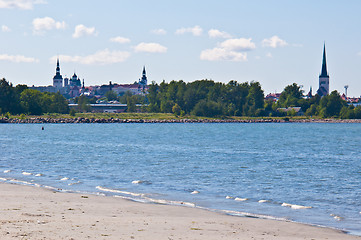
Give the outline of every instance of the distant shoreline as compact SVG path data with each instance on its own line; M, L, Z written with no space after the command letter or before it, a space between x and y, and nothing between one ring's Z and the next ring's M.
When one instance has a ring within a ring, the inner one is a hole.
M54 123L60 124L63 123L361 123L361 119L301 119L285 118L265 119L261 118L249 119L185 119L187 118L181 119L131 119L109 118L86 118L82 117L74 118L52 118L34 117L32 118L23 119L15 118L0 118L0 123L24 124L29 123L41 124Z

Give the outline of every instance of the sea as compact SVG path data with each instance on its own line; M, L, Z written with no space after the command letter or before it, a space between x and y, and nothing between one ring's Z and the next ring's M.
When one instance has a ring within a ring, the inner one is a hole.
M120 123L112 124L0 124L0 182L28 185L52 189L56 191L85 193L118 197L150 204L166 204L205 209L237 216L273 219L281 221L291 221L343 230L348 233L361 236L361 124L354 123Z

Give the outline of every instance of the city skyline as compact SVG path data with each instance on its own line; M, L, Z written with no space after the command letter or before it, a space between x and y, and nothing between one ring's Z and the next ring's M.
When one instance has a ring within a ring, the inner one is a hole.
M41 0L0 0L0 78L5 78L14 84L41 85L52 85L55 64L58 56L61 64L63 77L69 77L74 71L84 79L87 85L97 85L106 84L110 81L118 83L133 83L139 79L139 73L145 64L147 68L148 83L154 80L158 83L162 81L181 80L188 82L204 79L227 83L231 80L242 82L254 80L260 82L266 94L272 92L281 92L285 86L295 82L303 87L306 94L311 86L314 94L318 87L318 77L321 72L323 43L326 42L328 71L330 76L330 92L336 90L343 94L345 85L349 85L348 95L357 97L361 96L361 82L357 70L361 62L360 32L356 31L359 21L357 15L361 5L358 1L349 1L345 3L334 1L305 1L298 3L286 1L222 1L184 1L177 3L162 1L135 1L131 2L109 1L104 2L88 1L69 1L53 2Z

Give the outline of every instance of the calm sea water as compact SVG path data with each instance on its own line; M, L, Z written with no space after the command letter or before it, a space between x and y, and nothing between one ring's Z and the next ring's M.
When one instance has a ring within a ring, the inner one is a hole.
M201 207L237 215L257 216L290 220L305 223L342 229L357 235L361 234L361 124L338 124L316 123L289 124L284 124L48 124L44 125L32 124L0 124L0 173L1 181L57 188L64 190L121 196L147 202L163 202Z

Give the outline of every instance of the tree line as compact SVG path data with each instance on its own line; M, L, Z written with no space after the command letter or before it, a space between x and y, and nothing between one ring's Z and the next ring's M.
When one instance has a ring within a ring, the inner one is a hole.
M188 114L192 115L210 117L233 116L272 117L292 116L298 114L294 111L282 111L281 108L300 107L306 116L312 116L324 118L330 117L351 118L361 118L361 106L356 107L349 105L343 100L338 92L334 91L322 98L317 94L310 98L305 98L304 93L300 86L294 83L285 87L280 96L278 101L268 100L264 100L264 93L259 82L254 81L241 83L232 80L228 83L218 83L211 80L199 80L194 82L188 83L181 81L171 81L169 84L164 81L158 85L155 81L150 85L147 96L148 106L147 111L152 112L158 112L173 113L177 115L183 115Z
M15 114L19 114L40 115L44 113L68 113L69 109L67 100L59 93L40 92L36 90L30 89L25 85L18 85L15 87L10 83L4 79L0 79L0 113L4 114L6 113Z
M172 113L178 116L190 115L208 117L250 116L253 117L275 117L292 116L298 114L294 111L281 111L282 108L296 107L300 107L305 115L309 116L325 118L329 117L344 118L361 118L361 106L356 107L349 105L341 97L337 91L333 91L328 95L321 98L318 94L310 98L305 98L304 93L300 86L294 83L285 87L280 96L278 101L269 100L265 100L264 93L259 82L254 81L239 83L233 80L227 83L216 82L207 79L186 83L183 81L172 81L168 83L164 81L159 84L152 82L149 86L148 92L145 96L133 95L129 92L127 92L121 96L112 91L105 94L105 99L110 100L117 100L128 105L128 112L140 111L157 113L161 112L166 113ZM69 113L68 101L59 93L48 93L30 89L25 85L18 85L15 87L10 83L4 79L0 79L0 113L40 115L44 113ZM74 100L78 105L77 111L90 111L89 103L95 103L96 99L87 97L83 95ZM137 107L136 104L143 104L142 108Z

